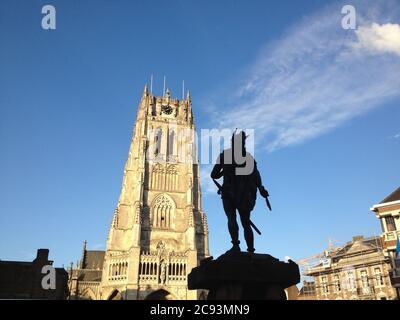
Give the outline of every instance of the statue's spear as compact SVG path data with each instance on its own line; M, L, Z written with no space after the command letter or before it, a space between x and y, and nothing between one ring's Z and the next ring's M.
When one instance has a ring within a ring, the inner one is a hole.
M212 179L215 184L216 185L218 189L217 193L222 196L222 186L214 179ZM249 219L250 224L253 229L260 235L261 235L261 232L260 231L253 222ZM268 202L268 199L267 200Z

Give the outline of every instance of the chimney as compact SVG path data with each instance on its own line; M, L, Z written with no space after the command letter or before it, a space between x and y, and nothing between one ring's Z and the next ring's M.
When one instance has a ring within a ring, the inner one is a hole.
M360 241L364 239L364 236L362 235L355 235L357 236L353 236L352 241L353 243L357 241Z
M50 249L38 249L37 251L37 255L34 261L37 262L41 262L46 263L48 262L49 250Z

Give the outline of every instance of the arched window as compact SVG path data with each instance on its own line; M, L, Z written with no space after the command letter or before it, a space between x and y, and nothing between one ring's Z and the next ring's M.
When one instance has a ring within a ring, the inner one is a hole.
M160 194L155 200L153 205L152 224L155 228L167 229L171 227L171 219L173 218L175 207L174 203L170 197L164 194Z
M172 164L166 168L165 190L172 191L178 190L179 189L178 184L178 177L176 165Z
M157 155L159 154L161 150L162 132L161 128L157 128L156 130L155 137L155 142L154 140L155 145L154 154Z
M167 153L169 158L170 157L174 155L174 148L175 138L175 134L174 130L172 130L169 132L168 141L168 148Z

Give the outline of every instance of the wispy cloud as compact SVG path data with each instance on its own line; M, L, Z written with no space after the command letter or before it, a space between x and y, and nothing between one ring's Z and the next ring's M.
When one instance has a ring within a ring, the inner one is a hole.
M389 138L396 139L400 139L400 133L396 133L398 134L395 134Z
M395 9L385 13L380 4L373 2L361 2L357 7L358 31L341 29L340 6L332 6L310 16L290 28L279 40L266 46L244 76L241 85L233 91L238 92L229 113L229 118L225 117L218 125L222 127L231 127L254 128L256 132L256 143L263 143L269 151L304 142L334 129L357 116L384 105L387 100L400 96L400 37L400 26L394 21L388 24L389 15L393 20L393 12L400 12L400 3L392 3Z

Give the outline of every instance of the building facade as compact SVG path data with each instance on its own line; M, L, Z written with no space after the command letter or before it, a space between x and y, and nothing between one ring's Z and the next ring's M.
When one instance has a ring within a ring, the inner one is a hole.
M371 209L380 221L382 230L382 235L381 235L384 251L384 255L389 259L391 267L389 273L392 286L396 288L398 297L400 297L400 257L396 257L396 251L397 243L400 238L400 187L399 187L379 203L373 206Z
M201 202L200 177L191 98L188 91L186 98L180 100L172 98L168 88L162 96L154 96L146 85L139 105L128 157L124 170L121 194L112 219L103 260L100 279L96 270L90 269L94 257L83 257L79 267L71 272L71 287L77 298L117 299L203 299L206 293L200 290L187 290L187 275L203 259L209 255L208 244L208 230L206 216L202 209Z
M328 251L318 264L305 269L304 275L313 278L313 282L307 282L307 288L302 289L300 294L299 299L332 300L393 300L397 298L396 291L391 285L389 274L391 267L388 258L384 255L382 242L380 237L365 238L362 236L355 236L352 240L342 247L334 248Z

